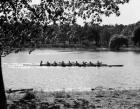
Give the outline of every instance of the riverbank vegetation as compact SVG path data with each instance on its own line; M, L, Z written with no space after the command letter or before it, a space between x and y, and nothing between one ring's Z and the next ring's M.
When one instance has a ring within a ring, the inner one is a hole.
M84 27L77 24L69 25L71 24L54 25L48 25L46 24L42 25L41 23L37 22L30 21L26 19L25 21L13 23L2 23L2 27L0 31L1 39L1 45L5 50L6 51L17 48L49 48L53 47L66 48L93 48L91 49L98 48L110 48L115 50L119 50L120 46L127 45L127 47L134 47L139 46L140 41L139 40L139 30L140 22L135 23L137 24L123 25L102 25L86 23L85 23Z
M139 103L140 97L140 90L136 89L128 89L130 90L124 89L118 89L98 87L94 89L93 89L90 91L72 91L66 92L65 90L59 91L50 92L38 91L33 91L22 93L16 92L8 94L7 93L7 97L8 109L17 109L21 108L30 109L139 109L140 107L140 101Z

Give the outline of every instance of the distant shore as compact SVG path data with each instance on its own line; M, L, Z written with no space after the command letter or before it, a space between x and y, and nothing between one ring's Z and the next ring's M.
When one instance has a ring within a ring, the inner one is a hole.
M111 88L107 89L106 89L99 87L98 88L92 89L90 90L92 91L72 91L66 92L62 90L62 91L47 92L41 91L37 91L22 93L17 93L7 94L7 99L8 107L10 107L15 106L19 108L22 107L29 107L32 109L75 109L139 109L140 107L140 90L138 89L133 89L125 90L127 89L120 90Z
M23 51L29 51L29 54L33 51L37 49L42 49L42 50L46 49L51 50L58 50L66 52L69 51L92 51L90 52L94 51L92 52L105 51L120 52L125 52L129 51L140 52L140 47L131 46L129 47L122 47L118 50L112 50L108 47L102 47L92 46L86 47L82 45L77 45L79 44L75 45L64 45L52 44L54 45L50 44L45 44L47 45L42 45L34 47L29 47L31 46L27 47L11 48L7 48L3 50L3 55L9 54L15 52L13 53L17 53Z
M93 46L93 48L89 47L85 48L75 48L65 47L67 48L63 47L47 47L49 48L44 47L41 47L37 48L14 48L14 52L17 53L21 51L27 51L31 52L37 49L38 49L42 50L40 49L45 50L45 49L52 50L59 50L63 52L65 52L69 51L67 52L72 51L84 51L97 52L101 52L99 51L103 52L105 51L120 52L128 52L129 51L140 52L140 47L131 47L125 48L127 47L123 48L123 47L118 50L115 51L110 49L111 48L102 47L98 47L94 48Z

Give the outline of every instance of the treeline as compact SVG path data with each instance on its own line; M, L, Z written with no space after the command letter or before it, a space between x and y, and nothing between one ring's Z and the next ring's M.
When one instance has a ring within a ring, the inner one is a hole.
M89 48L98 47L109 47L111 39L115 34L124 36L128 41L128 46L133 46L134 44L134 31L140 26L140 22L134 23L136 24L126 25L103 25L101 26L97 24L91 24L85 23L85 25L81 26L77 24L70 25L70 24L50 25L44 24L44 25L38 22L36 22L30 21L26 19L27 20L22 20L22 22L18 22L14 23L10 22L6 22L1 23L0 36L1 43L0 43L2 47L7 49L16 48L21 48L36 47L34 48L41 47L50 47L48 46L57 47L91 47Z

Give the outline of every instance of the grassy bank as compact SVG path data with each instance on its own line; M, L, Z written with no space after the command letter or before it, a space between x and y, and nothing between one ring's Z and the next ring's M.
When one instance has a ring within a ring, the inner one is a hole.
M82 91L80 92L76 91L72 91L68 92L62 91L46 92L42 91L35 91L23 93L15 93L7 94L8 102L8 108L11 109L140 109L140 90L136 90L132 89L128 90L121 90L109 88L109 89L100 88L96 88L89 91Z

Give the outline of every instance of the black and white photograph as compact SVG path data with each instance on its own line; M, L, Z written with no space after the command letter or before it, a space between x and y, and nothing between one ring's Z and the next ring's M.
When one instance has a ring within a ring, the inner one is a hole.
M140 0L0 0L0 77L0 109L140 109L140 12Z

